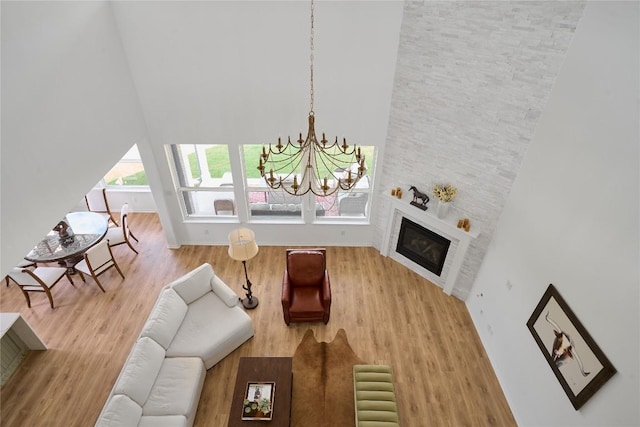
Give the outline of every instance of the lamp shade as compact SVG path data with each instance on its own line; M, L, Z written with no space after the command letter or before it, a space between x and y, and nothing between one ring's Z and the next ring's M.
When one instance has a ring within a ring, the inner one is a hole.
M228 253L231 258L238 261L245 261L251 259L257 254L259 249L255 240L255 235L253 231L247 228L239 228L230 232L228 237L229 245Z

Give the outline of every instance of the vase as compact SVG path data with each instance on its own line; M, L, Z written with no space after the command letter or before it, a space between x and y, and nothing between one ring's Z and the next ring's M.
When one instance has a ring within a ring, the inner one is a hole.
M436 213L438 218L442 219L446 217L448 215L451 203L452 202L446 202L439 200L438 203L437 207L437 211Z

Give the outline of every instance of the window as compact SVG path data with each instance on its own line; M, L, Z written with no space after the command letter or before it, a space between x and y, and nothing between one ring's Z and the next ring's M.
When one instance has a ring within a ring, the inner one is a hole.
M375 147L371 146L360 147L365 159L367 170L366 174L351 191L339 191L331 195L323 197L309 193L303 197L290 195L283 191L269 189L257 169L257 165L263 145L244 145L243 150L244 162L250 217L263 219L267 217L301 217L303 209L310 203L314 204L312 220L331 220L331 218L351 218L368 219L368 210L371 188L371 179L375 162ZM295 172L295 168L301 165L291 165L291 172Z
M340 191L325 197L319 197L309 193L303 197L290 195L282 191L269 189L257 168L262 145L243 145L233 163L230 156L230 146L219 144L174 144L166 147L172 169L175 184L184 218L193 219L205 218L212 219L237 218L239 205L244 220L250 219L263 221L326 222L340 220L355 222L368 221L373 170L375 163L375 146L360 147L365 157L367 173L350 192ZM244 194L241 200L235 198L236 194Z
M237 215L228 146L211 144L178 144L169 146L174 168L174 178L185 217L228 217Z
M260 155L262 151L262 145L244 145L243 149L244 171L246 179L247 197L250 217L254 219L266 219L271 218L275 219L284 217L295 218L302 218L302 198L293 196L283 192L270 190L266 185L257 168Z
M109 187L133 187L148 186L148 181L140 155L136 144L134 144L121 159L104 177L105 184Z

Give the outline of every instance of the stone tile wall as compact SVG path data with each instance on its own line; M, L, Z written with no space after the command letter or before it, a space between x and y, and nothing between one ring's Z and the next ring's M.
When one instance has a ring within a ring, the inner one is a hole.
M405 197L410 197L409 185L428 192L434 182L450 182L460 190L454 204L460 216L470 218L472 226L481 233L470 248L453 292L463 300L467 297L490 241L496 224L554 83L583 12L584 2L490 2L480 1L458 2L429 2L405 1L387 140L384 148L381 178L377 192L382 193L400 185L405 190ZM379 249L388 219L385 206L378 206L373 214L375 229L374 245ZM534 232L536 224L522 224ZM377 196L378 204L384 203L384 198ZM428 206L436 209L433 200Z

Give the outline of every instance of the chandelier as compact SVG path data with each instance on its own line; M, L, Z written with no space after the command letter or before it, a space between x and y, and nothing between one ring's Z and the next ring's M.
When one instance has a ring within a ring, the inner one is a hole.
M324 131L319 142L316 136L314 125L315 119L313 107L314 99L314 67L314 2L311 0L310 61L310 109L308 117L308 127L307 136L303 140L301 132L296 143L292 143L289 136L285 146L279 137L276 146L269 144L268 148L263 145L258 168L268 187L272 189L281 189L292 195L302 196L310 192L318 196L328 196L340 190L346 191L351 190L364 175L366 170L365 159L359 147L348 145L345 137L340 145L337 136L332 144L326 139Z

